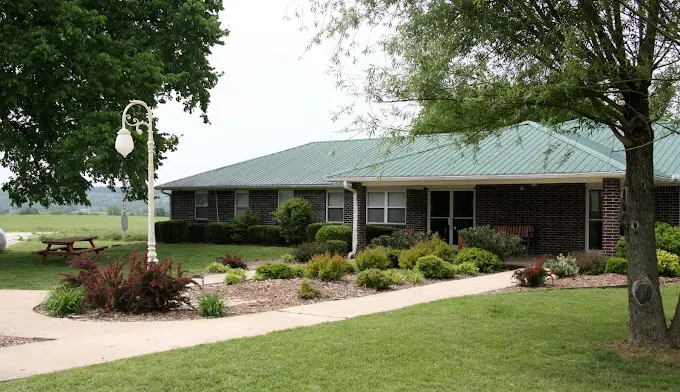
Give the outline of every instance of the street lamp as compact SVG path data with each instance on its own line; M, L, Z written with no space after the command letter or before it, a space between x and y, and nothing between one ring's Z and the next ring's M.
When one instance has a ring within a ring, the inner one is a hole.
M148 149L148 243L147 262L158 262L156 250L154 223L154 216L155 212L154 203L155 199L154 190L154 152L153 127L152 123L153 119L152 111L145 102L138 100L131 100L122 113L122 127L118 132L115 144L115 149L124 157L130 154L135 146L130 132L126 127L134 127L138 134L142 134L141 126L146 126L148 137L147 145ZM147 113L148 117L146 121L142 121L127 114L128 110L135 105L139 105L144 107Z

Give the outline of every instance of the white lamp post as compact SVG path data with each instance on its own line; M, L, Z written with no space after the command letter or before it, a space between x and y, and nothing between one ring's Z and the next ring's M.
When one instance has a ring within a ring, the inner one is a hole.
M124 158L131 153L134 147L133 140L130 131L126 128L127 126L134 127L138 134L142 134L141 126L145 126L147 130L148 136L147 147L148 145L148 243L147 262L158 262L156 250L154 223L155 208L154 181L154 150L155 144L153 138L153 127L152 123L153 119L152 111L145 102L138 100L131 100L122 113L122 127L118 132L115 144L116 149ZM141 121L127 114L128 110L135 105L139 105L144 107L147 113L148 117L146 121Z

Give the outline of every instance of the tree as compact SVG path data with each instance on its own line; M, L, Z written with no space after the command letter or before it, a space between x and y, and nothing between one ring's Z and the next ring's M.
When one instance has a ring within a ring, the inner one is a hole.
M107 207L107 215L113 216L117 216L121 215L121 207L118 205L111 205Z
M281 233L288 243L293 244L298 244L307 238L307 227L314 222L314 212L311 204L308 200L301 198L294 198L285 201L279 205L277 209L273 213L281 229Z
M162 207L157 207L155 210L155 215L160 217L164 217L168 216L166 209Z
M9 181L2 185L13 203L19 205L32 201L47 206L51 204L88 204L86 191L96 183L104 183L113 190L116 180L128 177L130 189L125 191L132 200L146 198L146 136L133 135L137 147L125 160L113 149L116 133L121 126L121 112L130 99L140 99L154 106L167 100L182 102L186 111L200 109L206 122L211 88L215 86L219 75L207 60L212 48L220 44L228 32L219 25L218 14L223 8L221 0L108 1L104 0L0 0L0 92L0 164L13 171ZM178 141L176 136L160 132L155 135L157 168L169 151L174 151Z
M37 215L39 214L39 210L37 208L33 207L25 206L20 209L18 213L20 215Z
M334 39L340 41L333 60L340 77L340 86L381 105L380 113L358 116L355 123L370 130L400 135L399 121L403 119L410 134L453 133L470 144L497 132L500 128L528 120L553 124L578 117L583 132L595 125L608 127L625 149L627 167L621 219L629 249L629 341L647 345L680 346L680 301L671 324L667 326L660 295L655 250L653 197L653 147L655 138L678 134L679 35L680 2L669 0L549 0L530 2L519 0L494 1L474 0L446 1L414 0L312 0L319 29L313 43ZM365 28L386 31L376 44L365 48L367 52L380 48L389 60L387 65L369 67L364 85L359 88L341 73L344 55L355 61L358 44L352 37ZM652 129L653 123L665 130L655 133Z

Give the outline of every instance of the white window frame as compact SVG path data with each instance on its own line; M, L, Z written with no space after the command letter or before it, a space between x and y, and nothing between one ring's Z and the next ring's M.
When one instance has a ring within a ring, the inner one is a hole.
M342 191L327 191L326 194L326 222L331 223L344 223L344 190ZM340 221L330 221L329 218L328 212L330 208L335 209L342 209L343 213L342 212L343 219ZM341 194L342 196L342 201L343 199L342 205L338 206L330 206L329 203L330 198L330 194Z
M407 203L407 192L405 189L385 190L374 190L368 189L366 195L366 224L378 224L397 225L404 226L406 225ZM381 207L369 207L368 199L369 199L368 193L383 193L383 222L373 222L369 221L369 209L377 209ZM404 209L404 214L405 220L403 223L393 222L388 222L388 215L389 209ZM389 206L389 193L403 193L405 203L404 207L399 207Z
M208 208L209 206L209 199L208 201L209 192L207 191L195 191L194 200L195 208L194 212L195 214L194 216L195 220L208 220L208 217L204 218L198 218L197 213L197 209L200 208ZM205 204L198 204L197 199L199 194L204 194L205 196Z
M238 209L244 209L243 213L244 212L249 209L249 191L247 190L238 190L240 191L235 191L234 196L234 218L235 218L241 215L239 214L238 213ZM237 203L238 199L237 195L240 194L245 194L246 198L246 204L244 205L238 205Z
M284 201L289 200L295 198L295 194L293 189L281 189L279 190L278 191L278 205L281 205ZM282 193L285 194L285 193L289 193L291 197L284 200L282 200Z

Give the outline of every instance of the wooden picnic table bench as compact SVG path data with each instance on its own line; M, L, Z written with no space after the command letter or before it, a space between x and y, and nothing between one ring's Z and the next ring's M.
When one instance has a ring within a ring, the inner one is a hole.
M42 256L41 263L44 261L47 256L51 255L58 256L63 256L65 260L70 256L74 256L89 252L95 252L98 254L109 246L96 246L94 241L98 236L82 236L80 237L73 237L44 240L43 243L47 245L45 250L33 252ZM89 242L90 247L74 247L75 242ZM58 246L55 248L52 246Z

